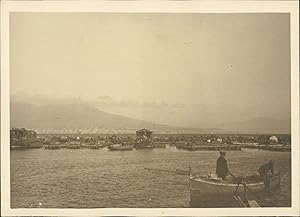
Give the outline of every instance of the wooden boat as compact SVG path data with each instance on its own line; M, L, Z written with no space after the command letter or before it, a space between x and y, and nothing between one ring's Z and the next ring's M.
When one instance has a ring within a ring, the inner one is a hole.
M150 145L138 145L133 148L137 149L146 149L151 150L155 148L153 145L149 144Z
M79 149L82 147L79 145L69 145L65 148L70 149Z
M155 143L153 144L154 148L167 148L168 144L169 143L158 142L160 143Z
M81 143L78 141L72 141L68 143L66 147L68 149L80 149L81 147Z
M244 186L241 184L231 182L233 181L227 180L209 179L205 177L199 177L190 175L190 180L191 207L226 207L228 202L228 201L232 201L234 195L244 194L245 190ZM280 172L270 177L270 181L269 188L267 189L262 181L251 183L246 183L247 191L251 191L252 195L253 194L261 192L268 190L271 190L280 186Z
M99 149L100 147L100 146L96 144L97 145L94 145L90 146L90 149Z
M23 146L10 146L10 150L20 150L29 149L27 147Z
M201 150L210 151L216 151L220 150L229 151L241 151L241 146L233 145L228 145L222 144L224 145L218 144L183 144L180 143L176 144L176 146L177 149L181 149L191 151L203 151Z
M133 145L128 145L118 144L115 144L111 145L107 148L112 151L116 151L118 150L120 151L133 150Z
M222 180L224 181L214 179L210 179L202 177L193 177L191 174L190 179L190 189L193 193L197 193L201 195L208 195L206 194L213 195L211 194L231 195L234 193L237 188L238 184L236 183L230 183L230 181ZM263 182L262 181L260 182L252 183L248 183L246 184L249 189L253 192L265 191L265 186ZM273 175L270 179L270 184L269 188L272 189L278 187L280 184L280 173L278 173ZM238 190L239 191L243 191L242 185Z
M45 145L45 149L54 150L58 149L61 147L58 145L54 144L50 144L46 146Z

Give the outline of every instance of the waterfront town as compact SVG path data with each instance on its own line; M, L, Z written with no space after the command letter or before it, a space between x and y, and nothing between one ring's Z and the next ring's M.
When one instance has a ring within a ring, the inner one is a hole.
M275 151L291 151L291 134L269 135L264 135L220 134L162 134L153 132L147 129L143 129L136 131L136 134L80 134L40 134L35 131L22 128L12 128L10 131L10 146L11 150L28 149L34 148L55 149L67 148L68 149L80 149L85 148L96 149L107 148L110 150L123 150L146 149L175 147L178 149L193 151L200 150L214 150L239 151L243 148L256 149Z

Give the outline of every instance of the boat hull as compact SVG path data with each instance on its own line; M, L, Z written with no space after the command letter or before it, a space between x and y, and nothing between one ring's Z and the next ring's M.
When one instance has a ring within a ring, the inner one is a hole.
M133 150L133 146L131 145L126 145L122 146L109 146L108 149L112 151L126 151Z
M155 148L154 146L136 146L135 149L140 150L138 149L142 149L151 150Z
M190 194L191 198L190 203L191 207L226 207L230 206L237 207L233 196L236 191L236 194L243 194L245 189L243 185L238 186L238 184L229 184L222 182L214 182L206 180L202 178L191 177L190 178ZM257 182L259 183L247 184L247 186L250 190L252 194L265 191L265 186L263 182ZM279 187L280 183L280 174L276 174L270 181L270 190Z

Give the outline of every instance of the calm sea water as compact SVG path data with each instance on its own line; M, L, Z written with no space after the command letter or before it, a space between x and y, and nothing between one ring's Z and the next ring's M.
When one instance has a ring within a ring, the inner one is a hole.
M11 208L20 208L36 207L49 208L86 208L117 207L189 207L189 189L187 176L158 172L150 172L144 167L172 170L187 170L191 164L193 173L206 174L214 172L218 152L206 151L198 151L192 152L170 148L166 149L128 151L110 151L106 149L93 150L85 149L71 150L67 149L53 150L35 149L11 152ZM267 199L272 199L272 206L291 206L290 167L290 153L262 151L234 151L226 153L230 170L237 176L253 175L260 165L271 159L275 159L275 170L280 171L282 175L281 189L275 193L266 194Z

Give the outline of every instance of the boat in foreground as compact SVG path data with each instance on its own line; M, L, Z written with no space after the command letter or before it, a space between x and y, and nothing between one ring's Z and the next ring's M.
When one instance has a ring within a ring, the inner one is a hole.
M206 177L199 177L190 175L190 191L191 199L190 203L191 207L227 207L230 202L233 206L237 206L234 202L234 195L245 194L245 189L243 184L234 183L232 180L226 180L210 179ZM270 177L269 189L265 189L265 184L261 181L256 182L252 183L246 183L246 190L251 191L252 194L258 193L267 190L271 190L280 186L280 172Z

